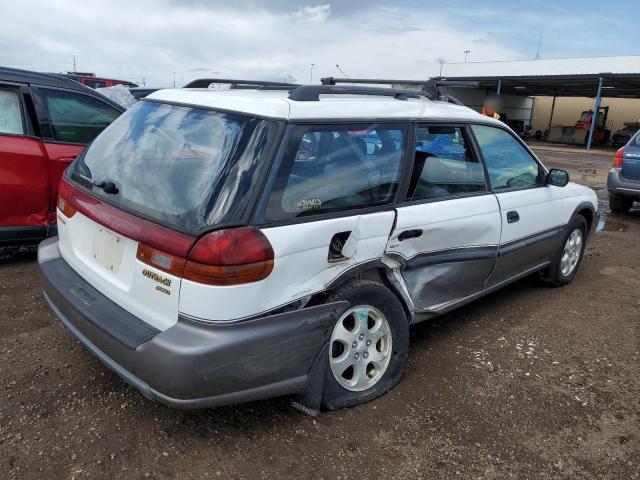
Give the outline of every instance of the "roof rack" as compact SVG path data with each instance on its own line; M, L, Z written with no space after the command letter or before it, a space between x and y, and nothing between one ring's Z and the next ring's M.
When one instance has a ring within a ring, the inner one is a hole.
M207 88L212 84L227 84L231 86L231 88L237 88L254 89L260 87L270 87L278 89L290 89L300 85L297 84L281 82L233 79L209 78L195 79L182 87L185 88Z
M321 79L322 85L335 85L338 83L363 84L398 85L415 85L421 87L421 94L432 100L443 100L460 105L464 105L458 99L441 91L440 87L479 88L479 83L472 81L461 81L437 79L415 80L379 79L354 79L344 78L326 77Z
M401 90L397 89L353 86L315 85L302 85L292 89L289 94L289 99L299 101L319 101L321 95L360 95L383 96L390 96L400 100L406 100L409 98L419 98L425 96L425 92L421 91Z
M182 88L207 88L212 84L227 84L233 89L282 90L289 90L288 98L297 101L320 101L320 95L357 95L386 96L401 100L406 100L410 98L427 98L433 100L442 100L457 104L464 105L458 99L439 90L443 86L455 87L478 88L478 82L466 81L453 81L437 79L415 80L369 79L355 79L327 77L321 79L322 85L303 85L291 83L268 81L210 78L195 79L187 84ZM338 86L336 83L395 85L399 84L410 85L416 85L421 90L413 90L350 85L346 86Z

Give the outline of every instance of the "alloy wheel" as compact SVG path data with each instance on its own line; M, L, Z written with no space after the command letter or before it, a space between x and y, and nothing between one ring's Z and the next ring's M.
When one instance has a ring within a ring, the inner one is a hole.
M380 310L368 305L359 305L351 308L344 313L335 325L332 333L329 354L330 366L335 379L344 388L351 391L364 391L376 384L384 374L389 364L391 354L392 342L391 328L385 316Z
M570 234L565 244L560 264L560 269L563 276L567 277L575 270L581 255L583 239L583 233L581 229L576 228Z

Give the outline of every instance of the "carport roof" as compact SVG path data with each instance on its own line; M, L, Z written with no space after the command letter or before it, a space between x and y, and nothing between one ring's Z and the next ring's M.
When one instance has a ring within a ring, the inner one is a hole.
M507 94L533 96L596 97L599 80L603 78L603 85L602 96L614 98L640 98L640 73L599 73L595 74L537 75L481 76L467 76L437 77L443 79L471 81L479 82L480 89L496 92L500 83L500 93Z

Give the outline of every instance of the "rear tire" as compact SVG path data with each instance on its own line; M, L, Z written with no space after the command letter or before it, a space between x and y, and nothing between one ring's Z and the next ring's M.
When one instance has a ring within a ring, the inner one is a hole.
M568 284L573 280L578 270L581 263L586 245L587 237L587 220L581 215L576 215L569 224L567 231L562 241L562 245L552 261L551 265L545 273L544 278L552 285L558 287Z
M400 301L390 290L380 283L366 280L355 280L339 287L325 302L349 301L350 306L334 325L329 347L322 400L322 407L331 410L358 405L374 399L386 393L399 382L408 357L409 339L408 321Z
M632 198L613 194L609 194L609 206L611 211L618 213L628 213L632 207L634 200Z

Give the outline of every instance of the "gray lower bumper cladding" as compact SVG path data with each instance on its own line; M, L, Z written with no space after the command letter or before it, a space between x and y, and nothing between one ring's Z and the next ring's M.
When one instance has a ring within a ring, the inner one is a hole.
M56 237L40 243L38 260L43 279L45 297L58 317L79 340L113 371L149 398L176 408L205 408L297 393L296 407L308 413L317 412L322 392L318 385L323 377L322 362L317 360L324 353L333 323L348 306L346 302L321 305L226 325L200 323L181 317L174 326L164 331L157 330L123 309L100 293L75 272L60 255Z
M640 197L640 181L634 180L629 180L622 177L620 169L612 168L608 174L607 182L608 192L615 193L621 195L635 197Z

